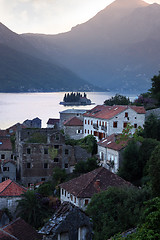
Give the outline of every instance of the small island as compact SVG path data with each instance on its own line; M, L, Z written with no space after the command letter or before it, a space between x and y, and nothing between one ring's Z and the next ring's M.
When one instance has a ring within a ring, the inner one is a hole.
M68 106L72 106L76 105L74 106L81 105L90 105L94 103L91 103L91 100L87 98L87 94L85 92L83 95L80 93L79 92L75 93L71 92L73 93L68 94L70 93L66 94L66 92L63 99L63 102L60 102L61 105Z

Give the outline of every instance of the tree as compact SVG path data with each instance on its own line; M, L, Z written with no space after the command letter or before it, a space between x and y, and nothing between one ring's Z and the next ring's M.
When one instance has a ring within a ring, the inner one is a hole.
M160 70L158 75L154 75L152 79L151 78L152 86L150 90L151 94L157 101L157 104L159 107L160 103Z
M93 196L87 208L87 212L92 219L93 223L94 237L95 240L109 239L112 236L117 233L122 232L136 226L140 220L139 217L141 214L144 201L149 200L150 196L149 192L145 189L129 188L118 188L112 187L107 190Z
M53 179L55 183L55 187L56 186L61 183L64 182L67 176L66 171L65 173L65 169L62 169L58 167L55 167L53 170Z
M97 160L97 158L95 157L91 157L93 158L88 158L87 161L79 161L75 166L74 173L80 173L80 174L89 172L99 167Z
M160 196L160 144L158 145L157 145L151 155L148 165L149 166L148 168L148 172L149 172L151 188L154 196Z
M114 95L116 96L110 98L110 99L104 101L104 104L107 105L111 106L116 105L129 105L131 103L129 99L130 98L128 98L125 96L118 94Z
M121 177L130 182L135 183L140 177L139 160L139 147L137 143L133 138L132 140L128 142L128 144L123 153L123 161L119 169L118 174Z
M147 138L151 138L155 139L160 140L160 121L154 114L150 114L146 121L145 122L144 126L144 130L142 134L143 137Z
M43 225L44 223L44 219L48 217L48 212L46 206L42 203L42 199L40 194L29 190L23 194L21 200L18 200L17 212L19 216L25 220L28 223L34 227L37 228Z

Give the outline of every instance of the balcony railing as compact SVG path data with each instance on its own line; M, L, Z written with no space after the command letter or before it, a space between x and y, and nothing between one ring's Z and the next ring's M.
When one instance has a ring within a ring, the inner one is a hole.
M106 132L107 131L107 127L105 126L101 126L101 130L102 130Z
M99 128L97 124L93 124L93 128L97 130L99 129L97 128Z

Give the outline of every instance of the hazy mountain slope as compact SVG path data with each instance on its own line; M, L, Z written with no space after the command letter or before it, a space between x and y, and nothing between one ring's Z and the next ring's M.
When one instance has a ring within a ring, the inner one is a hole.
M22 36L35 46L43 51L47 54L51 61L55 59L66 66L75 71L82 77L95 84L98 82L99 86L112 89L112 90L121 88L126 89L135 89L142 90L148 88L150 83L149 80L152 75L158 72L160 62L158 53L160 37L160 5L156 4L150 5L140 0L116 0L87 22L74 27L70 32L54 35L47 35L27 34ZM146 49L150 49L150 51L146 51ZM143 48L143 43L145 44Z
M7 46L0 44L0 92L16 92L39 91L45 91L78 90L86 90L89 88L93 86L84 81L67 69L60 67L23 53L12 49Z

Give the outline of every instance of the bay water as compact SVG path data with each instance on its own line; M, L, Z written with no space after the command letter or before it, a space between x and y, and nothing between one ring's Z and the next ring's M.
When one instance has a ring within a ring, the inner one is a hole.
M53 92L51 93L0 93L0 129L5 129L17 123L23 123L27 119L31 120L37 117L42 120L42 127L47 127L46 124L49 118L60 118L59 112L64 110L73 108L76 109L90 109L94 107L94 105L80 106L64 106L59 104L63 99L65 92ZM95 105L99 105L103 104L105 100L110 98L116 94L112 92L88 92L86 97L90 99ZM136 98L136 94L130 95L132 94L126 94L125 96L129 97L132 102Z

